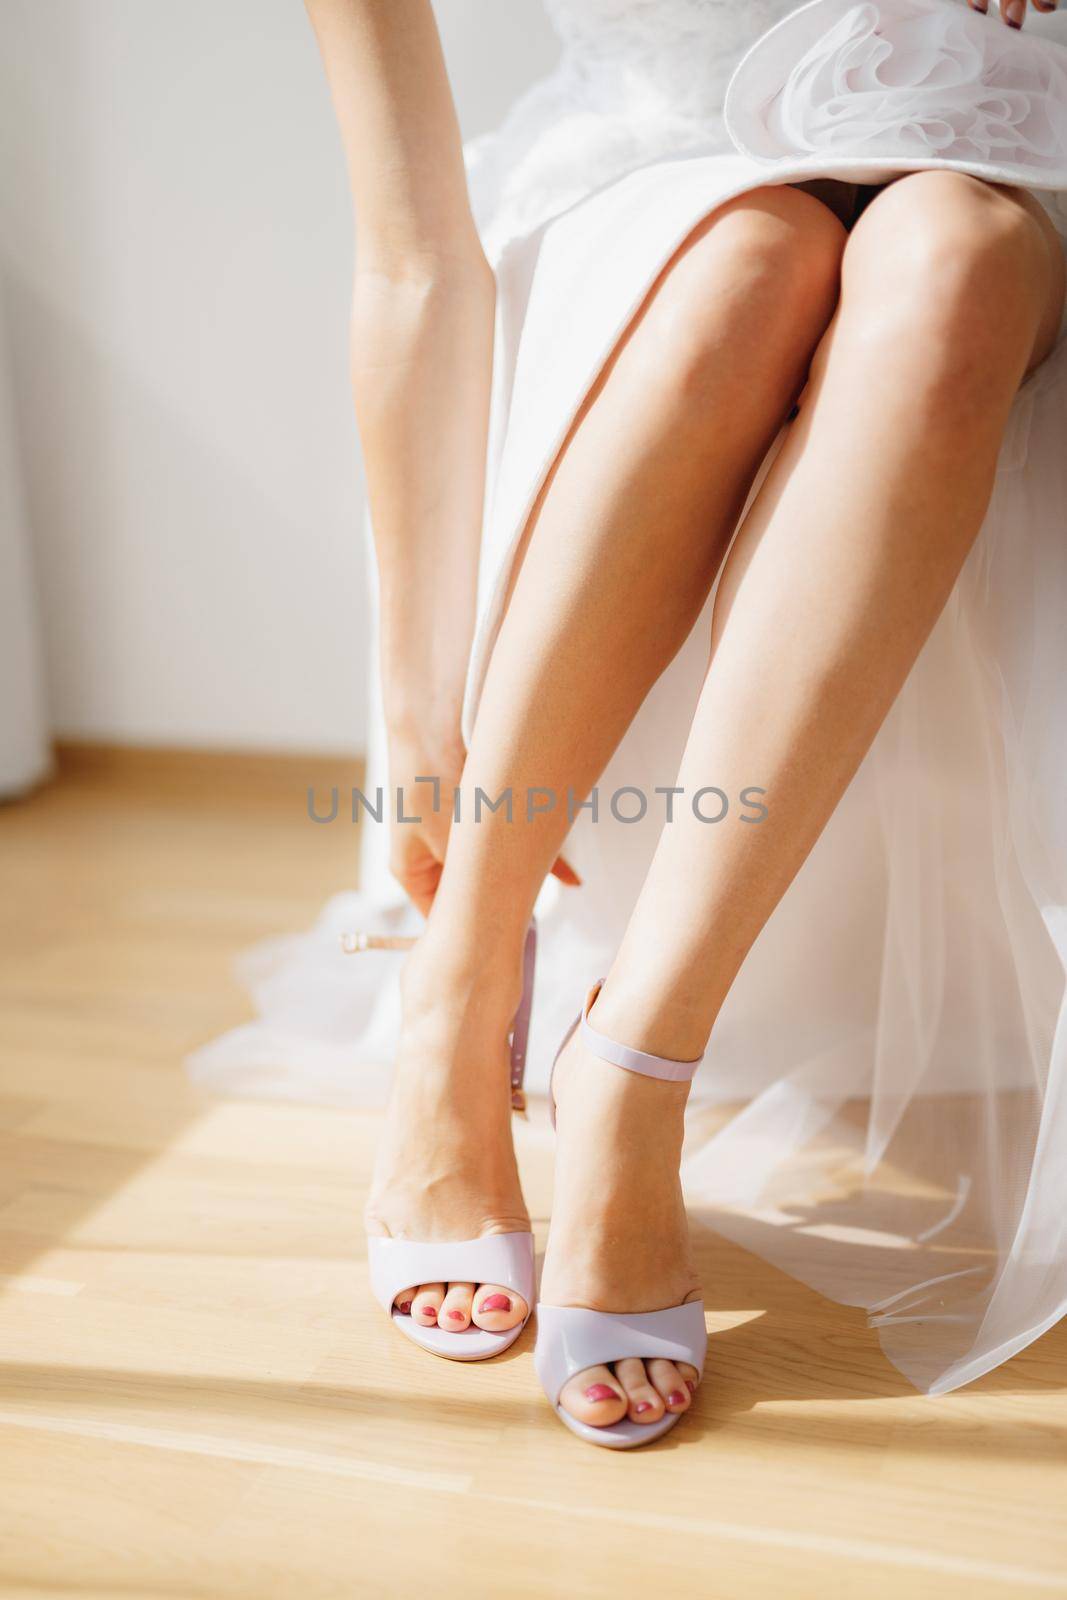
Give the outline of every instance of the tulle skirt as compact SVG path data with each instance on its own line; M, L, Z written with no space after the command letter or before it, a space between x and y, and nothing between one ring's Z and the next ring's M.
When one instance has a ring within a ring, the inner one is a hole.
M683 1170L694 1215L831 1297L867 1309L889 1358L923 1391L946 1391L974 1379L1033 1340L1067 1310L1067 344L1062 342L1019 393L1005 434L990 512L948 604L862 766L800 874L758 939L726 1003L695 1086ZM720 152L642 166L495 250L500 297L479 629L471 664L466 718L470 726L488 663L513 552L532 503L582 400L659 271L701 218L735 193L823 174L867 182L937 161L886 150L873 151ZM365 826L360 892L338 895L309 933L263 946L242 963L258 1017L194 1056L193 1074L222 1091L354 1105L383 1099L400 1016L395 966L361 965L340 954L337 936L347 927L413 932L418 922L385 872L386 828ZM584 887L546 886L539 903L540 961L527 1079L543 1092L552 1055L585 990L610 962L665 817L653 804L639 821L618 821L609 804L617 790L671 784L706 665L707 613L644 705L600 782L600 814L580 813L566 848ZM376 715L367 788L384 782L380 715ZM805 54L789 44L761 73L790 73ZM748 77L743 105L772 103ZM932 9L908 0L901 17Z

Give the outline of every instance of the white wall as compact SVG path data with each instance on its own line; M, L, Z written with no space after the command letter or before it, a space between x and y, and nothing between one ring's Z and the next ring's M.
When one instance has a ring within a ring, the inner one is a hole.
M102 740L331 751L360 748L364 727L365 580L360 534L361 484L347 383L345 330L352 253L343 165L313 41L299 0L185 0L181 6L126 0L4 0L0 21L0 237L18 436L34 546L51 722L59 734ZM519 89L551 64L555 47L536 0L439 0L438 12L466 133L493 125Z

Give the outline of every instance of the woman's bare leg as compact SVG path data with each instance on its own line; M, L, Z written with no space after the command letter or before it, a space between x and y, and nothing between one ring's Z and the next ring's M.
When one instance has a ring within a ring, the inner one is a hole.
M593 1011L597 1028L633 1046L683 1060L699 1057L742 960L814 843L863 757L941 610L985 516L1008 411L1024 373L1050 349L1063 302L1063 266L1059 246L1034 203L964 177L929 173L897 181L872 202L845 247L840 308L816 358L801 414L737 536L717 599L712 657L677 780L689 793L712 781L732 795L751 783L766 788L767 818L757 826L730 820L709 828L682 806L663 834L618 955ZM673 1303L685 1233L673 1246L647 1224L650 1207L667 1215L679 1205L676 1174L685 1090L607 1068L574 1045L567 1052L552 1234L544 1278L545 1301L640 1312ZM670 1128L672 1164L658 1173L647 1130L657 1120ZM605 1374L601 1368L576 1378L563 1397L570 1410L587 1416L584 1390Z
M963 176L927 173L897 182L878 196L857 225L845 250L840 310L817 355L802 412L735 541L717 598L712 659L677 782L711 772L728 792L734 779L766 786L769 815L762 824L708 827L685 814L664 835L597 1013L637 1043L669 1055L699 1056L741 961L836 806L944 605L985 516L1007 414L1024 373L1049 349L1062 305L1062 257L1029 208L1011 194Z
M464 774L464 794L543 787L582 794L594 783L644 697L683 642L704 602L756 470L800 388L835 304L843 233L830 211L809 196L778 188L732 203L699 227L662 276L578 418L531 520L526 551L493 655ZM442 879L424 937L405 968L405 1018L393 1106L369 1208L370 1227L422 1239L467 1237L526 1225L509 1128L505 1037L517 1002L522 943L535 896L568 828L563 803L529 824L497 814L453 828ZM481 1315L482 1295L468 1285L450 1291L441 1326L506 1328L524 1314L519 1305ZM429 1322L441 1314L445 1285L411 1287L412 1313Z

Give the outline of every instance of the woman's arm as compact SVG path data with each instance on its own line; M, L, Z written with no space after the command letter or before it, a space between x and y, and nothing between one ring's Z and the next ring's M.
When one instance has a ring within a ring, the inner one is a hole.
M424 788L408 804L426 818L423 828L394 828L393 868L420 909L427 910L439 875L447 835L449 783L457 781L463 758L459 714L474 623L491 373L495 287L470 213L459 131L430 0L306 0L318 39L345 147L356 218L357 251L352 320L352 371L380 579L382 668L392 784L409 787L420 774L440 775L446 804L434 817Z

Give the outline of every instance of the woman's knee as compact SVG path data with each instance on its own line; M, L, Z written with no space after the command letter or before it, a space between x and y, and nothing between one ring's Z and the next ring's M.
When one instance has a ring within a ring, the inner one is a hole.
M1056 265L1043 224L1026 198L963 174L928 171L895 181L870 205L854 229L843 256L843 305L854 310L872 340L921 344L932 364L980 375L983 365L1026 363L1040 337L1055 291Z
M846 233L832 211L811 196L784 186L750 193L722 207L697 228L661 278L646 312L645 350L660 377L688 392L705 390L727 370L745 370L757 384L761 370L781 370L789 361L807 361L832 317L837 299Z

